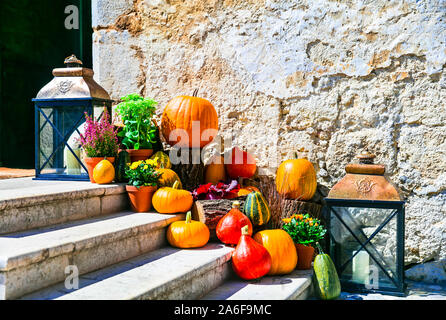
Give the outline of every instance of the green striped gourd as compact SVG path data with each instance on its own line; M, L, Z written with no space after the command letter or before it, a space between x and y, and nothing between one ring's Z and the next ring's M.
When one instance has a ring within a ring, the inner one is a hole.
M338 275L336 269L332 260L328 254L324 254L320 247L318 243L317 245L321 253L316 256L314 260L313 266L314 270L313 275L314 279L313 281L315 290L320 298L324 300L328 300L337 299L340 295L341 291L341 287Z
M260 192L254 191L256 192L249 193L247 196L244 207L244 213L248 216L251 221L253 225L258 226L264 225L269 221L271 217L271 213L266 200Z

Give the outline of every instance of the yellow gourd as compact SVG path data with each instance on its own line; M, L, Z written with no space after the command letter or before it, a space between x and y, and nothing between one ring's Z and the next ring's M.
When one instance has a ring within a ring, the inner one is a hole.
M114 180L115 176L115 171L114 167L111 162L105 159L101 161L95 166L95 167L93 171L93 178L96 183L101 184L105 184L110 183Z
M271 268L268 275L281 275L290 273L296 268L298 257L294 243L290 235L282 229L274 229L272 230L265 230L257 232L254 236L253 239L265 247L271 256L272 262Z

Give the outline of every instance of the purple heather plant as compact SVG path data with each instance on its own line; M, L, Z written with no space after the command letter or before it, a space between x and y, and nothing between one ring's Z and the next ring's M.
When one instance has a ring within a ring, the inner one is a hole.
M117 131L109 120L110 116L105 109L103 115L99 121L95 121L94 117L91 117L85 112L86 121L84 125L85 133L80 135L80 144L86 153L87 157L116 157L118 150L118 144Z

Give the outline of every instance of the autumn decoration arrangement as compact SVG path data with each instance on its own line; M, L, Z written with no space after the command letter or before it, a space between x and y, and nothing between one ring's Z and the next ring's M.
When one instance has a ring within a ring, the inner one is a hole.
M86 116L85 134L81 137L81 144L86 155L85 161L89 168L90 180L99 184L115 182L125 183L132 210L136 212L149 212L153 209L162 214L186 213L185 220L171 223L167 231L167 240L171 246L179 248L200 248L213 239L233 247L232 266L236 275L245 280L257 279L267 275L286 275L297 269L314 269L315 289L322 299L336 299L340 293L339 279L330 257L322 251L319 242L325 238L326 230L320 220L305 212L288 211L280 213L282 217L280 226L273 227L272 218L276 209L271 206L271 194L263 193L259 186L244 185L243 181L254 177L257 170L256 157L244 149L235 145L227 154L216 154L205 167L201 182L191 188L183 189L183 184L188 182L172 163L167 151L162 147L160 134L171 147L202 148L213 140L218 131L218 118L216 110L208 100L198 97L196 90L192 96L181 96L174 98L167 103L162 114L161 127L157 126L154 116L157 103L153 100L134 94L124 96L115 109L122 122L117 127L110 124L110 117L106 112L98 123ZM274 189L277 196L289 201L310 201L315 194L317 185L315 168L309 160L296 158L282 161L276 173ZM212 211L211 219L202 218L198 211L207 203L211 203Z

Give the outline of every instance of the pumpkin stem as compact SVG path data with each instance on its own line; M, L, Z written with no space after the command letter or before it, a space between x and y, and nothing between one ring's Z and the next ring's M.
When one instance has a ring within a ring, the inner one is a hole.
M192 220L191 215L191 211L188 211L186 215L186 221L184 222L189 223L191 223L191 218Z
M178 189L179 184L178 180L176 180L173 185L172 188L177 189Z
M239 209L240 207L240 202L238 201L234 201L232 204L232 208L236 208Z
M298 159L298 154L295 150L294 155L295 159Z
M192 96L195 97L197 97L198 91L200 89L196 88L193 92Z
M248 225L245 225L245 226L241 228L241 231L242 235L249 235L249 232Z

